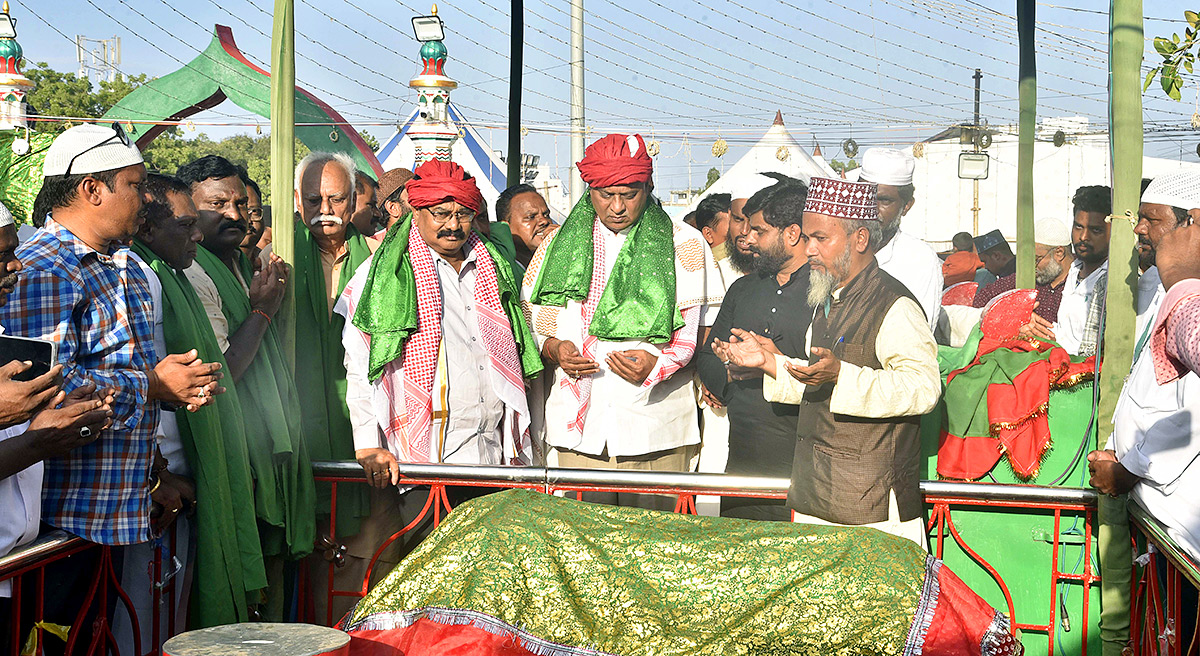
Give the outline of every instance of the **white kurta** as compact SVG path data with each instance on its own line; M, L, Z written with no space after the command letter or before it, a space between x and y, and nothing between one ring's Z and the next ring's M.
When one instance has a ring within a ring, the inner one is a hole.
M1200 470L1200 377L1190 372L1170 384L1158 385L1155 376L1150 340L1145 341L1119 397L1113 420L1114 430L1110 444L1122 466L1142 480L1131 490L1131 497L1167 527L1168 534L1195 558L1200 559ZM1151 318L1157 313L1157 303L1148 309Z
M606 356L617 351L641 349L659 358L649 378L654 378L666 360L662 350L667 344L639 340L617 341L598 340L592 356L601 369L592 378L590 403L582 435L566 428L577 414L578 400L564 382L567 378L561 368L554 368L554 380L545 408L546 440L550 446L598 456L605 452L612 457L643 455L700 443L700 436L696 418L697 408L691 376L673 375L651 386L636 385L613 373L605 363ZM698 232L687 226L674 224L676 279L695 274L683 271L684 265L703 267L707 299L717 302L724 294L724 285L709 248ZM539 308L538 315L547 312L557 315L550 330L535 315L534 328L539 350L550 336L582 345L584 339L582 302L571 300L562 308ZM603 229L598 231L604 241L604 269L606 276L611 274L629 229L618 233ZM700 326L712 326L720 303L700 305ZM539 250L543 253L553 235ZM527 275L526 284L532 286L531 277ZM681 248L688 254L681 259Z
M944 278L942 272L942 262L934 249L925 242L902 231L898 231L894 237L875 254L879 267L902 283L918 301L929 325L931 331L936 331L940 312Z
M502 464L504 453L502 430L505 407L491 384L489 359L478 324L478 313L474 307L477 253L471 252L459 271L431 250L442 302L442 346L433 385L433 405L432 436L435 445L430 452L430 461L457 464ZM343 339L347 372L347 401L355 449L386 448L380 424L390 416L390 406L404 404L403 391L397 391L398 398L389 398L382 377L374 382L368 380L369 338L352 325L352 301L356 305L373 260L368 259L359 268L335 307L336 312L346 318ZM396 380L402 380L402 364L398 363Z
M0 556L7 555L15 549L33 541L39 533L40 521L41 493L43 478L43 463L40 461L15 474L0 480ZM25 433L29 426L28 422L0 430L0 441L17 437ZM11 581L1 581L0 586L0 597L11 597ZM0 327L1 335L4 327Z
M1162 285L1157 266L1150 268L1139 277L1138 284L1136 326L1136 335L1140 336L1148 323L1153 323L1166 291Z
M1081 262L1077 259L1072 265L1065 280L1057 318L1053 330L1057 342L1072 355L1078 354L1083 340L1089 305L1098 281L1109 271L1107 261L1085 278L1080 279Z
M937 347L931 333L921 320L921 310L910 298L899 298L885 314L875 341L876 356L884 368L874 369L843 362L830 399L830 412L860 417L885 418L921 415L933 410L941 394L941 383L937 360ZM807 365L805 360L776 355L777 378L764 374L764 397L767 401L792 404L800 404L806 387L787 372L784 362ZM811 344L811 326L805 342Z

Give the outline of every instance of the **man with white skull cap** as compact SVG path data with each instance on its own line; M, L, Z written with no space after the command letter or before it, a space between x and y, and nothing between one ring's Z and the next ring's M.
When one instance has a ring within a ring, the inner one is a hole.
M942 262L932 247L923 241L899 230L901 219L915 204L913 178L916 163L912 156L899 150L887 148L871 148L864 153L859 180L877 183L877 200L880 220L883 225L883 242L875 255L879 266L904 284L919 302L930 324L931 330L936 330L941 307L941 295L943 288Z
M77 430L81 437L94 436L90 443L45 461L42 521L91 541L115 547L145 542L171 522L182 507L181 491L165 477L166 462L157 451L155 432L160 416L160 401L197 410L219 392L219 365L201 362L194 351L175 355L158 354L153 341L153 304L149 283L127 246L143 221L143 188L147 174L140 151L119 124L75 126L59 135L47 151L43 166L44 181L36 204L49 210L44 224L16 253L24 265L18 283L0 312L0 321L10 334L55 342L65 392L102 403L111 397L111 425L99 431L85 425ZM74 623L79 601L85 598L95 560L72 558L47 569L47 585L57 585L58 608L45 611L46 621Z
M1200 507L1194 501L1200 497L1200 380L1194 368L1195 341L1185 337L1196 332L1196 279L1182 280L1196 277L1195 252L1176 255L1169 246L1195 240L1193 222L1200 217L1200 174L1183 171L1155 178L1143 193L1135 233L1149 243L1154 260L1163 266L1162 281L1169 286L1155 320L1138 334L1133 367L1125 382L1114 415L1114 427L1108 450L1091 452L1088 457L1092 485L1105 494L1127 494L1166 526L1169 534L1194 558L1200 558Z

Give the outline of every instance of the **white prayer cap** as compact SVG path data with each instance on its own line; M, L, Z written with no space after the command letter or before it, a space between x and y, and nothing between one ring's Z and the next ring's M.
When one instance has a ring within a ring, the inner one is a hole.
M1143 193L1141 203L1160 204L1175 207L1185 210L1190 210L1200 208L1200 172L1185 170L1164 175L1154 178Z
M145 162L140 151L117 122L110 127L91 124L80 125L69 129L58 136L47 151L43 166L43 177L96 173L123 168Z
M912 184L915 167L915 159L903 151L887 148L870 148L863 154L861 169L860 180L891 186L903 186Z
M14 217L9 209L2 203L0 203L0 228L6 227L15 224Z
M776 184L777 180L759 173L749 173L735 176L730 186L731 199L749 199L756 193L761 190Z
M1064 221L1056 218L1048 217L1037 220L1034 229L1034 242L1049 247L1067 246L1071 244L1071 234L1070 229Z

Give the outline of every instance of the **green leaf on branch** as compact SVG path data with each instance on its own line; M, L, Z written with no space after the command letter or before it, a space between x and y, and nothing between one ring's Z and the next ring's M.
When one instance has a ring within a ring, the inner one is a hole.
M1186 22L1195 27L1200 23L1200 14L1192 11L1188 10L1184 12Z
M1174 52L1174 48L1171 41L1162 37L1155 37L1154 42L1154 47L1158 53L1164 56L1168 56Z

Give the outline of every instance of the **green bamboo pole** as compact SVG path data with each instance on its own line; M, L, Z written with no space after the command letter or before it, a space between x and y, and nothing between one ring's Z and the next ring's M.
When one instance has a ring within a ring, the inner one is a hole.
M295 262L293 223L294 206L295 126L295 66L294 43L294 0L275 0L272 38L270 111L271 127L271 194L273 221L273 252L292 267ZM293 298L294 280L292 275L282 309L283 320L280 324L285 351L294 363L294 302Z
M1035 49L1035 0L1018 0L1017 9L1019 48L1019 133L1017 179L1017 213L1016 217L1017 261L1016 288L1031 289L1035 283L1034 260L1034 200L1033 183L1034 141L1036 126L1037 91Z
M1139 202L1143 151L1141 84L1140 68L1144 45L1142 0L1112 0L1110 26L1109 126L1114 216L1136 216ZM1112 221L1103 354L1103 370L1100 382L1098 448L1105 448L1112 431L1111 418L1134 355L1136 309L1135 304L1138 274L1133 223L1121 217ZM1130 610L1131 552L1126 499L1101 496L1099 510L1098 544L1102 571L1100 628L1104 656L1118 656L1129 639Z

